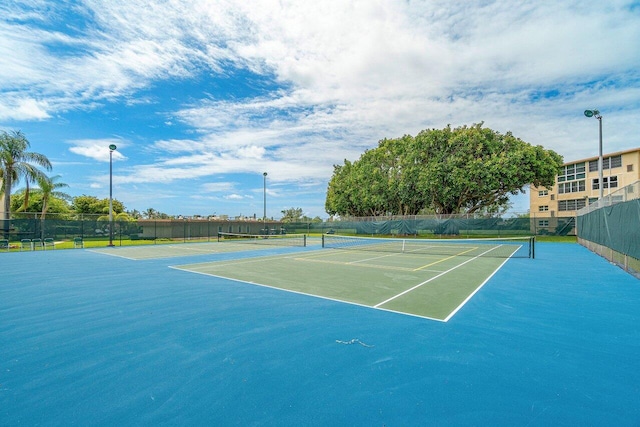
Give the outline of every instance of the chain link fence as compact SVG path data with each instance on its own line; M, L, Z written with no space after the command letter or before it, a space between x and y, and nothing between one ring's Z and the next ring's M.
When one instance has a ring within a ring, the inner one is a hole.
M640 180L632 184L610 194L578 211L577 226L578 243L582 245L639 278L640 278Z

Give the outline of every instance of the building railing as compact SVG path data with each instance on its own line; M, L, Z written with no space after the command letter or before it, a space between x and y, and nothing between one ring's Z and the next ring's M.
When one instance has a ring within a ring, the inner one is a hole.
M623 202L640 199L640 180L615 191L592 203L577 211L577 216L581 216L601 208Z

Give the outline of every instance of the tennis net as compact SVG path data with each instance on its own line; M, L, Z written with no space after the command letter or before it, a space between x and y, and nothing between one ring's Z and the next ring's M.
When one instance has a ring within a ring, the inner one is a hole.
M535 258L535 238L531 236L521 237L499 238L465 239L421 239L415 238L411 239L368 237L360 237L336 235L323 235L322 244L323 248L342 249L364 251L436 255L464 256L475 257L481 256L486 257L509 258Z
M236 233L230 233L218 232L218 242L227 242L242 243L283 246L299 246L306 247L306 234L293 234L271 235L256 235Z

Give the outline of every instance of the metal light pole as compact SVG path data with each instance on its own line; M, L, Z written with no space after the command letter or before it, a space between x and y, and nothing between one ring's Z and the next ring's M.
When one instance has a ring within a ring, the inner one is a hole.
M108 246L114 246L113 241L113 215L112 192L112 153L117 149L116 145L112 144L109 147L110 160L109 177L109 236L109 242Z
M266 226L266 182L267 172L264 172L263 175L263 227L265 235L269 235L268 230Z
M587 117L595 117L599 122L599 157L598 161L599 179L599 200L603 200L603 189L604 185L603 180L603 154L602 131L602 116L597 108L592 110L585 110L583 114Z

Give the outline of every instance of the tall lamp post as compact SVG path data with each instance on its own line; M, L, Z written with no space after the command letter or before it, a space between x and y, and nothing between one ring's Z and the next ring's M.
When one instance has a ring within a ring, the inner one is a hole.
M113 214L112 191L112 154L117 148L115 144L111 144L109 147L110 160L109 177L109 242L108 246L114 246L113 241Z
M604 185L603 180L603 154L602 131L602 116L597 108L592 110L585 110L583 114L587 117L595 117L599 122L599 157L598 161L599 179L599 200L603 200L603 189Z
M264 234L267 235L269 234L266 225L266 182L267 172L264 172L263 175L263 222Z

